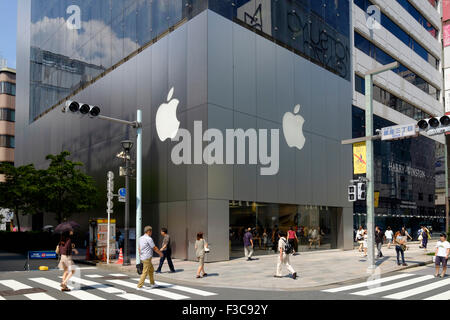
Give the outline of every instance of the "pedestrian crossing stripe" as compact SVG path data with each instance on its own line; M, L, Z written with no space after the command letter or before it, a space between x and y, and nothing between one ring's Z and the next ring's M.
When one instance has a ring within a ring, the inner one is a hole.
M28 289L32 289L33 288L29 286L21 283L15 280L2 280L0 283L2 285L8 287L13 290L15 291ZM29 294L24 295L24 296L31 300L56 300L56 299L45 293L31 293ZM7 300L0 296L0 297L4 299L0 299L1 300Z
M448 291L443 293L424 299L425 300L450 300L450 291Z
M407 280L389 285L365 290L353 293L350 293L354 295L365 296L382 292L387 291L398 289L402 287L407 286L421 282L431 279L433 279L433 276L429 275L425 275L427 276L422 276L418 278L414 278L409 280Z
M74 277L74 276L70 278L68 282L70 283L72 282L77 283L81 285L91 287L89 288L97 289L103 292L105 292L111 294L124 294L125 292L126 291L104 284L102 284L87 280L76 277Z
M65 292L65 293L74 297L80 300L106 300L103 298L95 295L82 290L73 290L75 291ZM31 278L30 280L57 290L61 290L60 283L55 281L51 280L42 277L40 278ZM69 286L68 285L69 289L73 289L74 288Z
M175 293L169 292L170 291L165 291L160 289L152 288L145 292L147 293L165 297L170 299L177 300L189 299L189 297ZM136 283L132 283L127 281L121 280L107 280L107 281L115 284L118 285L130 288L137 289L137 281Z
M442 280L437 282L415 288L410 290L404 291L394 294L389 295L383 298L396 299L403 299L430 291L441 287L450 285L450 279L445 279L447 280Z
M155 284L163 287L185 292L194 294L202 296L213 296L218 294L214 293L197 289L193 288L186 287L158 281L155 281ZM132 279L135 281L139 281L141 279L137 278Z
M402 274L394 276L388 277L387 277L374 280L352 285L340 287L326 290L323 290L323 292L331 293L335 293L343 291L347 291L364 287L368 287L391 281L400 279L413 276L413 274Z
M432 292L441 288L448 288L450 285L450 279L440 279L430 283L429 281L435 278L431 275L418 275L406 273L379 279L331 289L322 290L322 292L332 293L343 292L347 291L350 295L366 296L384 293L390 291L396 291L396 292L383 296L384 299L393 299L398 300L410 298L419 295L431 294L432 295L421 300L450 300L450 290L442 293ZM417 285L413 288L405 290L404 287ZM354 292L357 289L365 288L367 289ZM384 283L388 283L387 285L381 286ZM400 280L396 282L395 280Z
M110 294L120 299L131 300L152 300L152 295L175 300L190 299L188 296L170 291L170 290L183 291L181 292L205 297L217 295L216 293L206 291L188 287L157 281L156 284L162 288L155 288L147 289L134 293L130 292L124 288L130 288L136 290L139 279L136 278L127 280L117 279L106 280L106 283L95 281L77 276L72 276L68 282L68 286L72 291L63 293L80 300L107 300L95 294L96 290L105 293ZM37 277L26 279L41 285L59 291L61 291L60 282L42 277ZM0 285L7 287L14 291L34 289L33 287L15 280L0 280ZM37 293L21 294L24 297L31 300L58 300L54 297L49 294L42 292ZM87 278L96 279L103 278L104 276L96 274L87 276ZM77 289L73 287L87 287L93 291L88 293L85 288ZM110 276L127 276L123 274L110 274ZM7 297L0 296L0 300L7 300ZM59 275L59 280L63 277Z

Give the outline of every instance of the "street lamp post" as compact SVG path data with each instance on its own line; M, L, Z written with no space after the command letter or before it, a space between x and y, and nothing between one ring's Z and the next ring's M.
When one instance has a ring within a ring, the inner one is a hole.
M366 174L367 182L366 195L367 217L368 247L368 263L369 261L368 271L371 272L375 269L375 244L374 233L375 227L374 204L374 166L373 143L373 139L366 139L366 159L367 167ZM395 62L369 71L365 75L365 113L366 137L371 137L373 134L373 76L389 70L391 70L399 67L399 62Z
M129 193L130 191L129 186L130 168L129 164L130 160L130 151L133 146L133 142L129 140L121 141L121 144L125 152L125 186L126 190L125 201L125 232L124 255L123 266L130 266L129 243Z

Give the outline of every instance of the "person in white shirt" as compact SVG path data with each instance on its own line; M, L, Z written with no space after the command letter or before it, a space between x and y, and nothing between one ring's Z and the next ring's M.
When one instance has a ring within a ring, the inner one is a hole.
M296 272L290 264L290 254L286 253L285 250L286 245L288 242L286 238L286 232L280 230L279 234L280 238L278 242L278 246L279 254L277 268L276 275L273 277L280 278L282 277L282 265L284 264L292 275L293 279L295 280L297 276Z
M442 263L443 268L442 272L440 276L442 279L445 276L447 268L447 262L449 257L450 249L450 244L447 240L447 236L444 232L440 234L440 239L437 243L436 245L435 260L435 266L436 270L435 277L439 277L440 265Z
M367 257L368 240L368 235L367 230L364 230L363 237L363 251L364 249L363 257Z
M355 241L358 242L359 246L358 251L361 252L362 252L363 246L363 239L364 231L362 226L360 226L356 233L356 236Z
M152 288L156 287L154 279L154 268L152 263L153 251L159 254L160 257L163 257L163 253L156 247L152 238L151 239L152 231L152 227L147 225L144 229L144 235L140 237L139 242L139 247L138 247L140 258L143 264L143 271L138 284L137 288L140 289L142 288L145 282L146 277L149 276L150 282Z
M390 245L392 244L393 240L393 236L394 234L390 227L387 227L387 230L385 232L385 236L388 243L388 249L390 249Z

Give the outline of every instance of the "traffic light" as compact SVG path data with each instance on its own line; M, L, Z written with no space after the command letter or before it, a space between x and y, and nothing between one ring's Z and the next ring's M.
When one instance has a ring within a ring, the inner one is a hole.
M365 200L366 198L366 187L365 183L358 183L357 186L358 200Z
M427 119L423 119L419 121L418 122L417 124L421 132L426 132L428 136L432 136L444 133L450 131L450 117L446 115L445 115L441 117L435 117Z
M351 202L355 202L357 200L356 195L356 187L355 185L351 185L349 186L348 187L348 201Z
M87 115L87 114L91 117L95 117L99 116L101 109L97 106L93 106L75 101L70 101L70 100L66 102L65 107L64 109L63 107L63 112L65 112L69 111L73 113L79 113L82 115Z
M114 173L112 172L108 172L107 178L108 176L107 183L107 213L113 213L113 197L114 197L113 193L114 187Z

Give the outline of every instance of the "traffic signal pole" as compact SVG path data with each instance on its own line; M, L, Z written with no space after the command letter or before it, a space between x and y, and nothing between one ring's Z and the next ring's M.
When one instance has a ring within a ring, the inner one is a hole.
M375 229L374 200L374 164L373 143L373 139L366 139L366 164L367 168L366 173L367 182L366 195L367 219L368 245L368 267L367 271L371 273L375 270L375 237L374 233ZM380 73L400 67L398 62L396 62L368 71L365 75L365 115L366 137L370 137L373 136L373 76Z
M89 106L89 113L91 118L103 120L127 125L137 129L137 138L136 145L137 143L136 175L136 264L140 264L139 249L139 237L141 236L142 222L142 182L142 110L138 109L137 112L137 121L129 121L100 115L100 108L96 106ZM67 101L65 105L62 109L62 112L65 113L69 111L73 113L80 113L80 104L73 101ZM129 197L128 184L126 188L127 192L125 196ZM76 107L75 108L71 108L73 102ZM127 170L127 180L128 178L128 168ZM130 241L127 238L125 242Z

